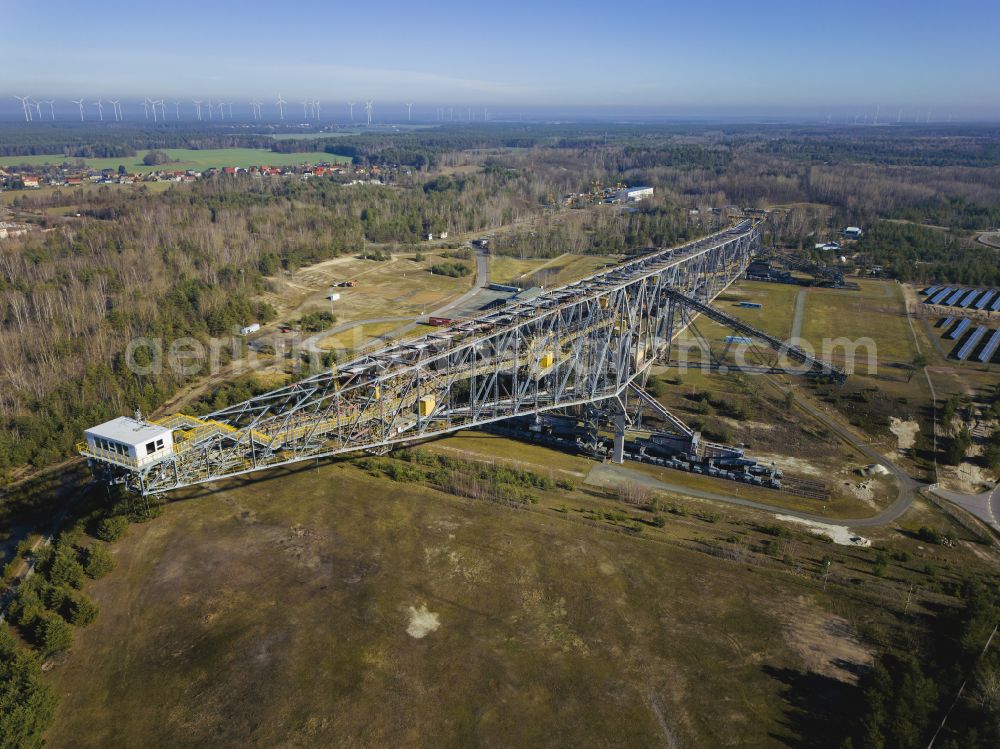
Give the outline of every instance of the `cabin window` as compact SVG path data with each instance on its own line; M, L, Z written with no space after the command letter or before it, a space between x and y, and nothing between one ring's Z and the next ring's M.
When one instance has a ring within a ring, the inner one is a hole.
M146 444L146 451L147 455L155 452L157 448L156 447L156 441L152 441Z
M164 447L164 441L163 439L159 439L157 440L156 441L156 450L162 450Z

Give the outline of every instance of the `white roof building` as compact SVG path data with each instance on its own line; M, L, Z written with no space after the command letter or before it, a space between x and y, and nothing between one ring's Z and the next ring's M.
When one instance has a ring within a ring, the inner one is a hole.
M172 454L173 450L172 433L171 429L144 421L140 421L130 417L120 417L86 430L87 452L90 456L104 461L135 468L152 464Z

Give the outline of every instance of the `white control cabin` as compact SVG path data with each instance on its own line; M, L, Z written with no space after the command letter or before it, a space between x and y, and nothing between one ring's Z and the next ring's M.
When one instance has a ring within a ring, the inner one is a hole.
M91 457L120 465L137 468L153 464L173 454L172 433L170 429L145 421L141 421L128 417L120 417L86 430L87 452Z

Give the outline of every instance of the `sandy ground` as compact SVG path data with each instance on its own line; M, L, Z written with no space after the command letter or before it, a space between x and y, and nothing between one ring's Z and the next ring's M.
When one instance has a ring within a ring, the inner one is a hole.
M409 607L409 622L406 630L409 635L416 639L421 639L431 632L435 631L440 627L440 623L438 614L428 610L426 605L421 605L419 608Z
M976 494L992 487L994 483L991 475L980 467L966 462L956 467L944 466L939 466L938 475L939 485L946 489L971 494Z
M897 417L891 417L890 422L890 431L897 437L899 450L908 450L912 448L916 441L916 437L920 430L919 422L912 420L904 420Z
M824 523L806 520L792 516L784 515L776 515L776 519L787 522L797 523L806 526L809 531L817 535L826 535L836 544L848 546L862 546L867 547L871 545L871 540L858 535L845 526Z
M827 479L830 475L829 469L814 464L804 459L789 456L763 452L750 449L748 453L761 462L769 464L774 463L784 471L788 473L794 473Z
M817 612L804 595L792 601L786 601L781 609L784 628L783 635L785 642L802 658L811 670L846 683L856 683L859 667L871 663L872 653L861 644L849 622L842 617L824 612Z

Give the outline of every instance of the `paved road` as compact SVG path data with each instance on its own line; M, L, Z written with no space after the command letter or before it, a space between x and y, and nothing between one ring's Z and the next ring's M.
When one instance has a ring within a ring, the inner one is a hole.
M804 314L805 304L807 293L806 289L800 289L797 294L796 298L793 322L790 337L793 341L801 337L801 332Z
M904 470L888 459L857 435L842 425L813 404L803 400L796 400L796 405L824 424L824 425L858 450L872 461L885 467L897 479L899 490L896 500L887 508L874 517L840 522L860 527L869 527L891 523L903 515L913 502L915 492L926 485L911 476Z
M592 486L607 487L616 486L627 480L647 487L692 497L720 502L831 525L840 525L854 528L883 526L892 522L899 516L893 512L893 505L876 515L866 518L848 519L836 518L799 511L731 495L694 489L688 486L658 480L624 465L604 463L593 466L584 482Z
M1000 483L995 488L976 495L965 494L936 487L930 489L934 494L957 505L1000 532Z

